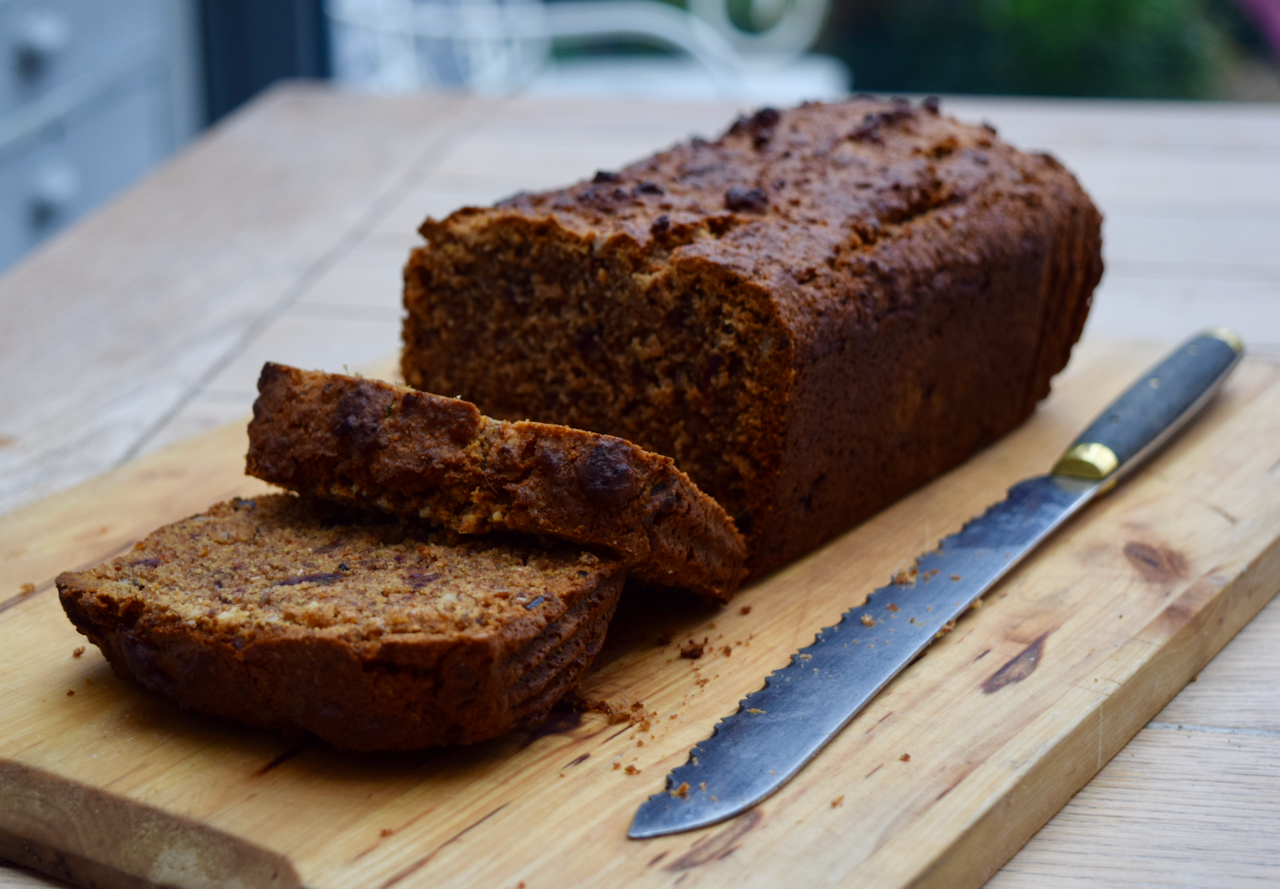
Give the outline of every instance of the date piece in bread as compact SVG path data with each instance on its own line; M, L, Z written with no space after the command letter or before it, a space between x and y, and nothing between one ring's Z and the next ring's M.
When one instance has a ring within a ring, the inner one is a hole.
M461 395L495 418L523 417L616 435L669 457L732 515L747 540L751 573L764 573L817 546L1011 430L1033 411L1082 330L1101 267L1099 214L1071 174L1048 155L1024 154L997 140L991 127L962 125L939 114L936 106L859 99L757 112L711 142L698 139L563 190L519 195L486 209L466 208L420 227L427 243L413 253L405 271L404 379L415 388Z
M575 687L601 645L625 577L622 565L569 546L550 549L508 539L457 539L457 535L286 493L230 501L152 533L127 554L85 571L64 573L56 579L62 604L74 625L102 650L116 673L176 699L184 708L258 727L311 732L338 748L371 751L482 741L540 721L563 694Z
M494 421L482 415L473 404L379 381L297 369L268 362L259 377L259 395L249 429L248 474L290 489L445 526L468 535L507 531L550 536L620 556L632 577L666 586L686 588L723 601L734 593L744 573L745 545L726 512L676 468L670 458L646 452L622 439L542 423Z

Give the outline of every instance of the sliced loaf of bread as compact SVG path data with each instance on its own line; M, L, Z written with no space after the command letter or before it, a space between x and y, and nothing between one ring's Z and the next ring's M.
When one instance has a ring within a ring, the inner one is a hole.
M965 125L941 115L937 106L857 97L845 102L758 111L711 141L696 139L564 189L516 196L488 208L462 208L442 219L427 218L405 271L403 379L415 388L462 396L496 419L528 418L616 435L675 460L697 485L723 505L747 540L751 573L764 574L820 545L1013 429L1034 410L1080 334L1102 269L1099 213L1071 174L1048 155L1022 153L999 141L990 127Z

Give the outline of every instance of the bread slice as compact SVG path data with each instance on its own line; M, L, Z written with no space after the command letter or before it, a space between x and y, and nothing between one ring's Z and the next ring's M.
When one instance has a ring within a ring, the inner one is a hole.
M1008 432L1031 413L1080 335L1101 270L1100 215L1072 175L1048 155L1022 153L999 141L990 127L961 124L940 114L937 105L855 98L846 102L764 110L738 121L715 141L697 139L561 190L518 195L487 208L465 208L420 227L426 243L413 253L405 271L403 379L415 388L460 395L494 418L528 418L616 435L668 457L729 512L747 539L752 574L767 572L824 542Z
M259 395L249 429L248 473L292 490L424 520L470 535L507 531L549 536L618 556L637 579L728 600L744 574L745 544L725 511L676 468L670 458L650 453L621 439L553 425L490 420L470 403L375 380L307 371L268 362L259 377Z
M539 722L566 691L574 688L601 646L625 577L622 564L579 549L496 538L468 538L285 493L226 502L152 533L127 554L85 571L65 573L56 578L62 605L75 626L101 649L117 674L176 699L186 709L268 729L311 732L338 748L371 751L478 742Z

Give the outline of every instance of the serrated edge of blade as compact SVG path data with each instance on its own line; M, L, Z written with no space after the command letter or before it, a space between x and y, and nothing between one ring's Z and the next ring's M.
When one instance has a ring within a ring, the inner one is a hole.
M699 765L698 754L734 723L751 710L751 701L770 690L776 677L799 665L803 655L820 645L825 636L856 618L860 622L859 613L870 614L877 596L917 588L922 582L917 569L921 562L932 556L946 558L959 547L961 537L995 512L1006 506L1017 489L1052 477L1043 476L1025 480L1011 487L1004 498L989 505L982 513L972 517L957 531L940 539L934 548L919 554L913 561L910 583L900 582L902 572L896 573L889 583L870 592L864 602L845 610L836 622L817 631L813 642L793 652L787 664L767 673L761 686L740 699L736 710L717 721L709 736L693 745L686 762L667 771L663 790L648 797L638 808L632 820L632 828L646 806L677 796L673 791L688 783L680 775ZM848 713L838 728L834 730L803 759L770 783L769 789L749 800L737 803L711 819L690 821L677 828L654 833L628 834L634 838L646 838L708 826L734 817L770 796L801 770L896 676L919 657L942 633L945 627L964 613L1058 527L1092 500L1099 484L1069 480L1066 485L1081 487L1077 500L1015 557L1007 557L1002 568L972 593L949 609L941 609L931 618L934 628L926 632L922 626L922 645L899 663L896 670L871 691L862 705Z

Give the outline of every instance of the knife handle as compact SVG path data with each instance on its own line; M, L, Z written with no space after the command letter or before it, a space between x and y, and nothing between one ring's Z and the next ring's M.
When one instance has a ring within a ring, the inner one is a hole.
M1210 328L1193 337L1145 374L1097 417L1067 450L1052 470L1053 474L1096 480L1107 479L1109 488L1125 473L1162 444L1198 411L1218 389L1243 355L1244 345L1233 332L1224 328Z

